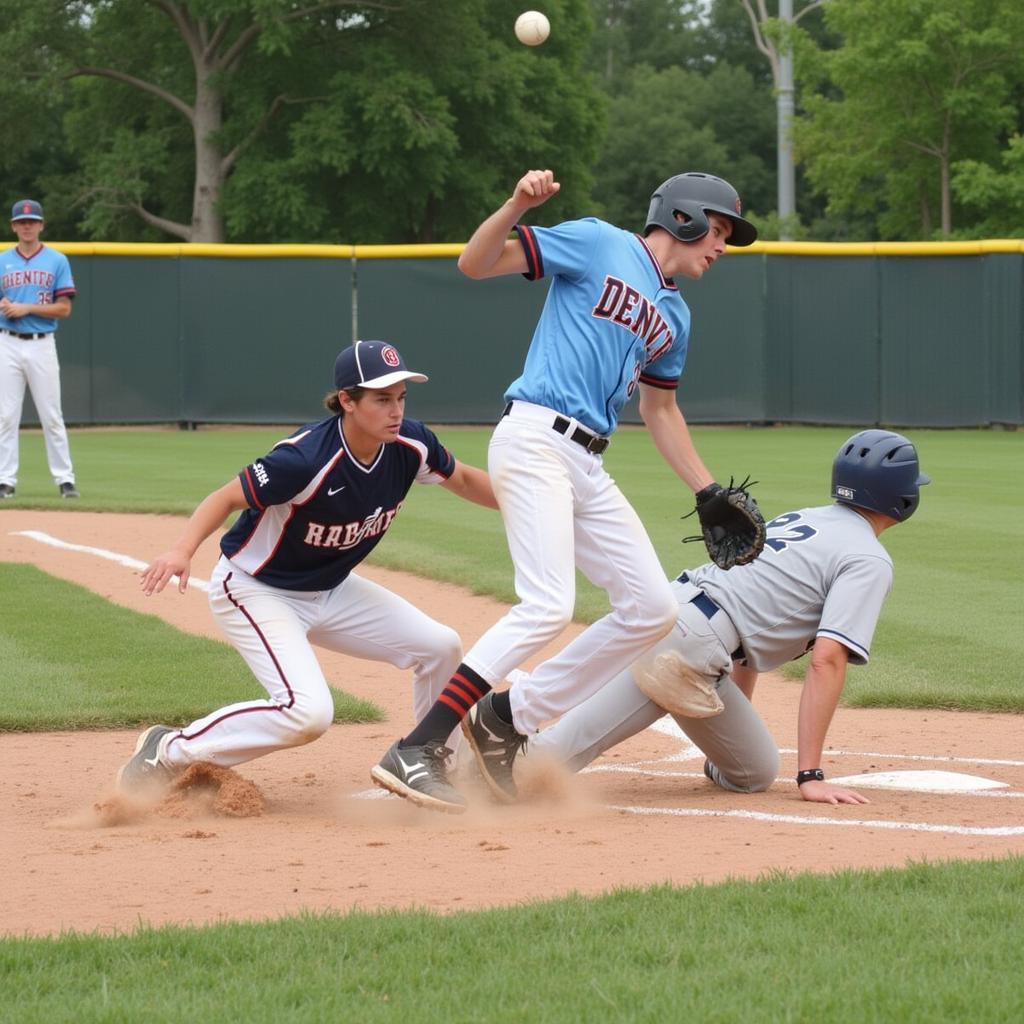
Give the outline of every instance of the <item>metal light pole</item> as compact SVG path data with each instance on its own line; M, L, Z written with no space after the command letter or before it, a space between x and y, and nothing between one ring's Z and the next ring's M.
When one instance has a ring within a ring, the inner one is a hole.
M795 176L792 151L791 133L794 111L793 57L791 43L787 35L779 52L779 78L777 94L777 205L781 226L780 237L784 240L792 239L792 226L795 215ZM790 28L793 23L793 9L792 0L779 0L779 18Z

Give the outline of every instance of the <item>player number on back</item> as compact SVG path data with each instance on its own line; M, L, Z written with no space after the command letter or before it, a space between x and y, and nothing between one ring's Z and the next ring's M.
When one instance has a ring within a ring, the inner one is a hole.
M807 540L816 535L818 531L805 523L799 523L801 516L797 513L787 513L777 517L768 523L766 528L769 534L764 543L775 551L780 552L786 549L789 545ZM770 534L773 529L784 530L780 535L774 536Z

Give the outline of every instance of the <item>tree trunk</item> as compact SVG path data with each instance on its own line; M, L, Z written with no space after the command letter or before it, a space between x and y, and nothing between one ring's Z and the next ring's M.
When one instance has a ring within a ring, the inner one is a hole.
M211 85L212 71L200 65L196 69L196 93L193 126L196 162L190 242L221 243L225 241L224 222L217 205L225 182L224 153L217 139L223 125L223 99L218 90Z
M950 152L951 148L950 139L950 118L948 114L944 126L942 148L939 156L940 162L941 227L943 237L949 238L952 231L951 189L950 184Z

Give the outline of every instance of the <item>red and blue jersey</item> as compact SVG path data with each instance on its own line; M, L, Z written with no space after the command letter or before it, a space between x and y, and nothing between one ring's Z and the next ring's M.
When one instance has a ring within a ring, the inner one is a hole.
M455 460L430 429L418 421L404 418L397 441L382 445L370 464L361 463L347 448L342 417L334 416L300 429L240 472L239 477L248 505L221 540L221 552L239 568L272 586L288 590L315 591L335 588L369 555L392 523L413 483L434 484L446 481L455 469Z
M73 298L76 291L68 259L63 253L44 245L30 257L23 256L16 246L0 253L0 295L13 302L37 305L50 304L62 297ZM14 319L0 315L0 328L21 333L51 333L57 328L56 319L30 315Z
M510 385L505 396L550 408L578 420L597 433L606 436L616 429L620 410L633 394L638 381L656 387L675 390L684 366L690 327L690 312L673 281L666 278L644 238L592 217L548 227L516 227L527 261L530 280L551 276L552 282L528 352L522 375Z

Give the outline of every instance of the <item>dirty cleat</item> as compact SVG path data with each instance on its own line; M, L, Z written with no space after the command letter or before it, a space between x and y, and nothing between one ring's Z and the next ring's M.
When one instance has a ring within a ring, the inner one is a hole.
M15 496L15 488L13 485L5 484L0 484L0 499L9 498Z
M80 493L76 488L74 483L69 482L65 482L59 485L59 493L62 498L80 498Z
M462 730L475 756L479 768L493 795L503 803L515 802L518 794L513 775L513 763L520 749L526 747L527 739L499 716L492 706L493 690L475 704L461 723Z
M120 791L136 793L147 790L151 790L170 781L174 773L160 759L164 739L174 733L175 729L162 725L154 725L145 730L139 737L133 757L117 772L117 786Z
M377 785L424 808L449 813L463 813L466 809L466 800L447 780L447 760L454 753L439 740L432 740L422 746L399 747L399 740L392 745L378 764L371 771L371 779Z

